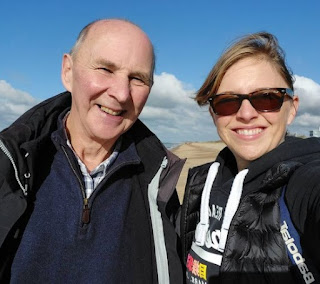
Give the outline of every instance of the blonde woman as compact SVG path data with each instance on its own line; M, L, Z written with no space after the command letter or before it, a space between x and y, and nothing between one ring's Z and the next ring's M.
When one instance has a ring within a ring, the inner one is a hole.
M300 102L294 90L292 74L286 65L284 54L274 35L263 32L249 35L242 38L227 49L214 66L203 85L196 95L196 100L199 105L209 104L209 110L220 137L227 146L218 156L215 162L203 165L190 170L182 209L182 237L187 283L293 283L300 280L304 283L314 283L320 264L319 227L320 221L320 139L316 138L304 139L286 136L287 126L293 122ZM287 226L291 220L299 238L293 238L292 232ZM290 219L283 219L283 211L288 209ZM302 251L297 249L301 243Z

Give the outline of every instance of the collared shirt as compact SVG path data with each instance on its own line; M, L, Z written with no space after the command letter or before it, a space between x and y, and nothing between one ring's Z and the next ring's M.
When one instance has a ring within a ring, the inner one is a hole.
M121 147L122 141L122 137L120 137L117 141L113 152L108 158L98 165L95 169L90 172L88 172L88 170L84 163L81 160L74 150L69 139L66 130L66 126L65 129L65 133L67 141L67 145L70 147L74 154L77 159L81 172L83 176L85 187L86 198L89 198L95 189L98 185L103 179L106 175L107 171L116 159L119 153ZM67 113L64 119L64 126L66 121L68 114L70 113Z

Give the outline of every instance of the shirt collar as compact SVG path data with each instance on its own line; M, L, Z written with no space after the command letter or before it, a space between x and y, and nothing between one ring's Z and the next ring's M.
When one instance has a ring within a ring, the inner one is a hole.
M71 111L67 112L63 119L62 123L63 123L64 134L66 139L67 144L73 152L79 164L82 174L85 175L89 174L92 175L97 173L101 171L103 172L103 175L105 175L107 170L116 159L120 151L122 143L122 137L121 135L117 141L116 141L114 149L111 155L102 162L94 169L89 173L86 166L84 164L77 154L73 148L68 136L66 128L66 121L70 112Z

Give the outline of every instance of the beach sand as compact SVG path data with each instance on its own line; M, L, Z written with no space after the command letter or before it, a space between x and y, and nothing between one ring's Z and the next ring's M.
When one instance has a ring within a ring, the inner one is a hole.
M214 161L220 150L224 148L225 144L221 141L217 141L213 142L189 142L182 144L175 148L171 149L172 152L181 158L187 158L187 159L177 184L177 189L180 201L181 203L183 198L185 186L189 169L193 167Z

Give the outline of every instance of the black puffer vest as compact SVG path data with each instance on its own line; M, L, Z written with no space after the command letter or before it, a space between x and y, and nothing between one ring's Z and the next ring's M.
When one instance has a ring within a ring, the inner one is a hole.
M214 283L294 283L285 244L280 233L280 220L279 199L283 186L289 183L290 178L298 168L304 165L305 158L303 162L290 160L279 162L279 157L273 160L269 157L276 157L277 153L268 153L266 158L252 163L249 167L249 172L243 184L243 191L240 203L231 223L220 270L219 282ZM200 211L201 196L209 168L211 163L191 169L189 172L182 210L181 235L183 250L183 259L186 261L200 216ZM222 171L226 167L234 167L234 162L229 161L234 157L226 147L219 155L217 160L221 165L218 173L221 179ZM287 190L292 193L291 183ZM278 164L272 164L276 161L277 159Z

